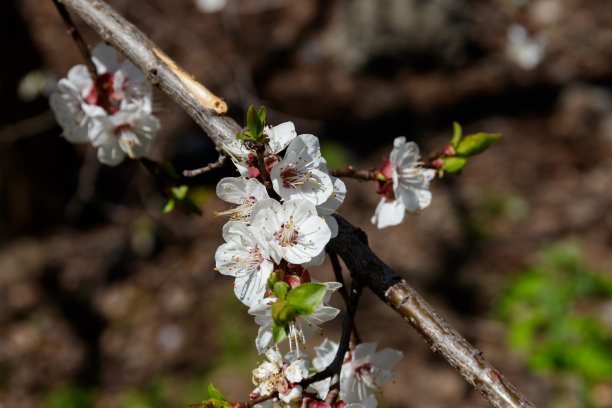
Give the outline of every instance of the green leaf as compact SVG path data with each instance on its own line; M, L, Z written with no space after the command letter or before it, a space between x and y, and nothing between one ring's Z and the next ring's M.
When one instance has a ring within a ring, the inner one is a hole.
M265 106L261 106L258 115L262 130L264 126L263 125L265 124L266 110Z
M183 200L186 196L190 188L186 185L182 185L178 187L173 187L171 191L172 197L173 197L178 200Z
M289 329L287 325L280 326L274 323L273 326L272 330L273 334L273 340L275 343L279 343L285 339L286 337L287 339Z
M227 401L226 400L219 390L215 389L211 382L210 384L209 382L208 389L208 393L209 399L214 399L223 401Z
M479 133L466 136L457 144L456 151L458 156L468 157L477 155L485 151L500 139L502 135L500 134L494 134L479 132Z
M285 299L285 297L289 291L290 287L287 283L282 281L279 281L274 284L274 288L273 291L277 298L280 299Z
M286 298L286 302L293 307L294 307L298 314L303 315L309 315L322 303L326 293L326 289L325 285L318 283L305 283L290 291Z
M458 122L453 122L454 133L451 141L450 144L456 149L460 141L462 133L462 129Z
M166 202L162 210L164 213L168 213L172 211L173 210L175 205L175 201L174 198L170 197Z
M296 312L296 308L292 305L283 300L280 300L273 304L271 310L274 323L280 326L284 326L291 322L295 320Z
M248 110L247 113L247 126L249 134L252 138L257 138L259 134L258 128L259 126L259 117L256 111L255 110L253 105L251 105Z
M454 173L458 172L464 167L468 160L462 157L445 157L447 158L443 158L444 162L443 170L444 170L450 173Z
M179 178L179 176L171 162L163 162L159 168L159 172L163 175L171 179L175 179Z
M242 140L253 140L253 137L249 136L239 133L236 135L237 139Z

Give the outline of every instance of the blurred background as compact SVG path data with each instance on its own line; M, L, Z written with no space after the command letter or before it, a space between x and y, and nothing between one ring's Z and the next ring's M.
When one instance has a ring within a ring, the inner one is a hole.
M461 174L432 182L432 206L395 227L378 230L369 222L378 201L374 185L347 180L348 196L338 213L365 230L374 251L413 286L537 406L612 407L612 212L612 3L604 0L249 0L108 0L109 4L143 31L187 71L228 102L231 116L243 124L248 105L266 105L270 124L293 120L299 133L317 134L330 167L379 167L400 134L418 142L424 155L447 145L452 135L452 121L460 122L466 134L483 131L505 135L491 150L471 160ZM210 380L231 400L245 400L251 388L251 371L260 360L253 343L258 328L231 291L232 280L213 271L215 250L221 242L223 220L212 213L229 207L213 194L217 179L236 173L230 166L190 179L192 196L205 214L200 218L177 209L169 214L160 212L165 200L151 177L139 162L125 162L114 168L99 165L92 147L66 143L48 107L48 96L57 80L82 59L50 0L8 0L0 3L0 90L4 98L0 102L0 408L181 407L204 400ZM366 292L356 319L363 339L402 350L405 356L396 368L396 382L385 385L380 407L485 407L489 404L385 305ZM178 170L200 167L217 159L212 144L178 107L156 89L154 100L162 127L149 158L172 162ZM100 39L73 15L77 26L92 47ZM332 279L328 263L310 272L321 281ZM338 340L339 320L325 325L326 335Z

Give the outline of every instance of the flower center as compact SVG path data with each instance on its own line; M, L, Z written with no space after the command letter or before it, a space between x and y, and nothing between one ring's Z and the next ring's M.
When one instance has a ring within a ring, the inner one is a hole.
M283 182L283 188L295 188L297 189L299 185L303 185L307 179L308 173L304 174L298 169L294 167L286 167L281 170L280 175Z
M374 379L372 375L372 367L370 361L361 365L354 367L355 377L361 382L369 386L370 387L375 388Z
M84 99L85 102L91 105L97 105L107 109L108 113L112 115L119 110L121 101L123 95L114 91L114 75L107 73L104 74L97 75L88 95Z
M280 229L273 234L275 238L282 247L291 246L295 245L297 242L298 232L295 226L291 221L286 223L282 224Z

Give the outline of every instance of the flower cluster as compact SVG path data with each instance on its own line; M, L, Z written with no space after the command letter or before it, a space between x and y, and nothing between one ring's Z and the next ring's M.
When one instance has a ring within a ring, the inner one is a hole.
M224 178L217 184L217 196L237 207L216 214L227 215L231 218L223 229L224 242L215 253L216 269L221 273L235 278L235 293L239 300L245 304L261 326L257 341L258 350L261 354L274 344L272 333L273 321L271 309L279 299L270 288L269 282L275 270L282 269L280 280L287 282L291 289L304 283L310 283L310 276L304 267L322 264L327 242L337 234L338 227L334 218L330 216L344 200L346 189L343 181L329 175L325 160L321 155L318 138L312 135L297 135L293 123L287 122L274 127L266 127L262 130L266 141L262 154L266 174L261 174L262 168L252 143L239 140L224 146L242 176ZM309 315L298 315L289 325L289 341L294 344L309 337L317 330L318 324L331 319L338 314L338 310L322 304ZM339 283L325 284L330 293L337 288Z
M64 138L73 143L90 142L97 150L98 159L105 164L113 166L118 164L127 156L134 158L143 157L148 151L159 128L159 121L152 113L152 88L141 71L128 60L120 63L113 49L105 44L99 44L92 50L92 60L96 69L96 74L92 76L85 65L74 66L68 73L67 77L60 80L57 87L57 91L50 96L50 106L63 130Z

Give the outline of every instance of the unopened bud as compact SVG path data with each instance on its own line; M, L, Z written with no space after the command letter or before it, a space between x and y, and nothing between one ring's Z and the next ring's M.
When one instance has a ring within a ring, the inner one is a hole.
M443 159L439 158L437 159L435 159L430 162L431 166L435 169L439 169L443 167L445 162L444 161Z
M449 145L445 146L447 147L444 147L442 154L447 157L452 157L456 155L456 152L453 146Z

